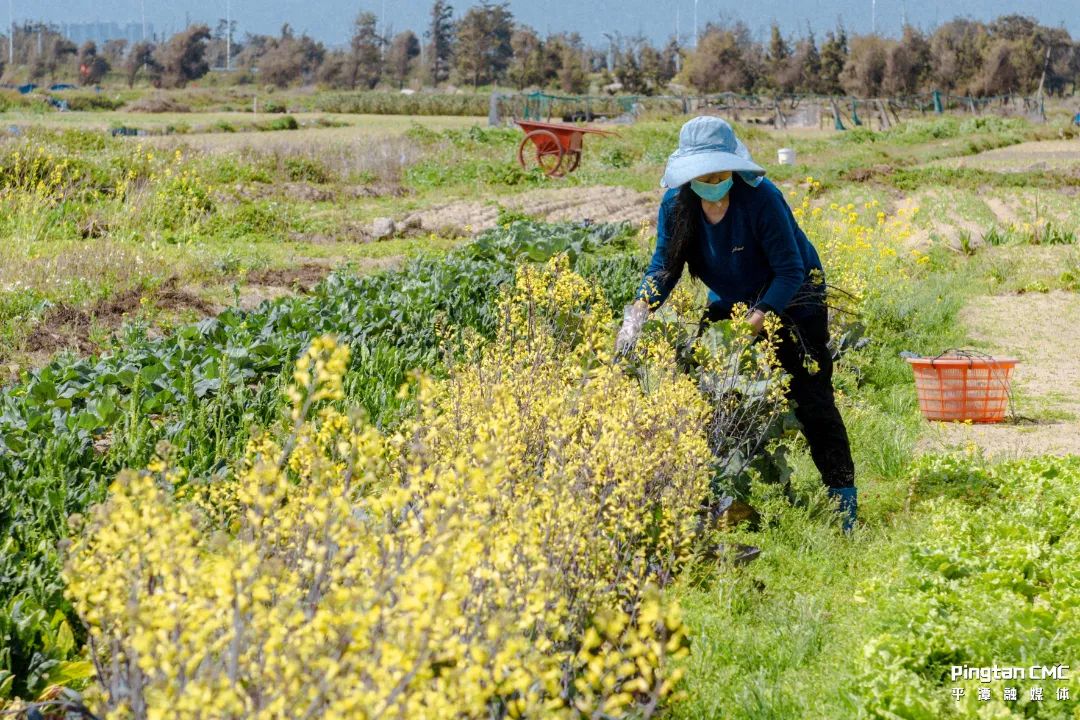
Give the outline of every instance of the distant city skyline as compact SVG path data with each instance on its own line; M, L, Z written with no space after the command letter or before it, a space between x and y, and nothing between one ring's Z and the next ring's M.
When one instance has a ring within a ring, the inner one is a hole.
M809 26L818 38L841 21L850 33L868 33L874 25L884 35L898 36L905 16L912 25L928 29L959 16L982 20L1013 13L1032 16L1045 25L1065 27L1074 37L1080 36L1080 11L1077 0L958 0L947 4L912 0L775 0L771 4L738 7L718 0L676 0L660 4L652 0L577 0L563 2L527 0L511 0L508 4L517 21L532 27L542 34L566 31L579 33L587 43L597 46L607 43L606 34L644 35L654 43L663 43L676 34L688 45L692 39L696 4L699 32L712 20L743 20L757 39L765 38L774 20L786 35L804 35ZM426 27L432 0L258 0L31 0L13 0L15 22L43 20L60 26L93 23L115 24L119 37L128 37L130 25L141 24L143 4L148 31L151 25L164 37L177 32L189 22L215 26L226 14L226 2L240 38L246 33L277 34L284 23L333 47L347 43L353 18L361 11L374 12L380 19L380 28L409 29L421 34ZM478 2L451 2L457 18Z

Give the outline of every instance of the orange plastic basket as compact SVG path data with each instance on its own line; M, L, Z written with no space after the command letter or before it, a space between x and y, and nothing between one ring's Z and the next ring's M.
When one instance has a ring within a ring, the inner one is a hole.
M1013 358L975 357L963 355L943 355L935 358L913 357L906 358L913 368L920 410L927 420L950 421L971 421L981 423L996 423L1002 421L1009 406L1009 374L1018 361Z

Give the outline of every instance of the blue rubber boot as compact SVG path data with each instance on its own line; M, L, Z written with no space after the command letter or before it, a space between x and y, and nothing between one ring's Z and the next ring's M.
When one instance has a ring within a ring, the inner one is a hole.
M857 488L853 487L846 488L828 488L828 492L830 499L838 501L838 511L842 518L842 526L843 530L846 534L850 534L854 526L857 515Z

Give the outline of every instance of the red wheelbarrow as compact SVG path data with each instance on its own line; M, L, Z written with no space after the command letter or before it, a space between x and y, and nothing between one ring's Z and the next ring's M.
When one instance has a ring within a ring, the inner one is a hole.
M528 169L528 164L526 159L527 147L531 141L535 149L535 163L548 177L560 177L575 170L580 162L583 136L588 133L602 135L618 135L611 131L568 124L515 120L516 124L526 133L518 148L518 160L523 169Z

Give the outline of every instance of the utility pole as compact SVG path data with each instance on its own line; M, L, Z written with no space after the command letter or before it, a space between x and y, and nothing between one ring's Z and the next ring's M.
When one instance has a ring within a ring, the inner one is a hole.
M876 34L876 0L872 0L872 34Z
M231 49L231 0L226 0L226 72L231 69L230 63Z
M694 0L694 5L693 28L694 33L693 46L696 50L698 45L698 4L699 0Z
M146 37L147 33L146 21L145 6L145 0L140 0L141 10L141 41L144 42L148 39Z
M13 16L13 0L9 0L9 35L8 39L9 51L9 62L8 60L9 67L13 67L14 65L13 45L15 32L15 28Z

